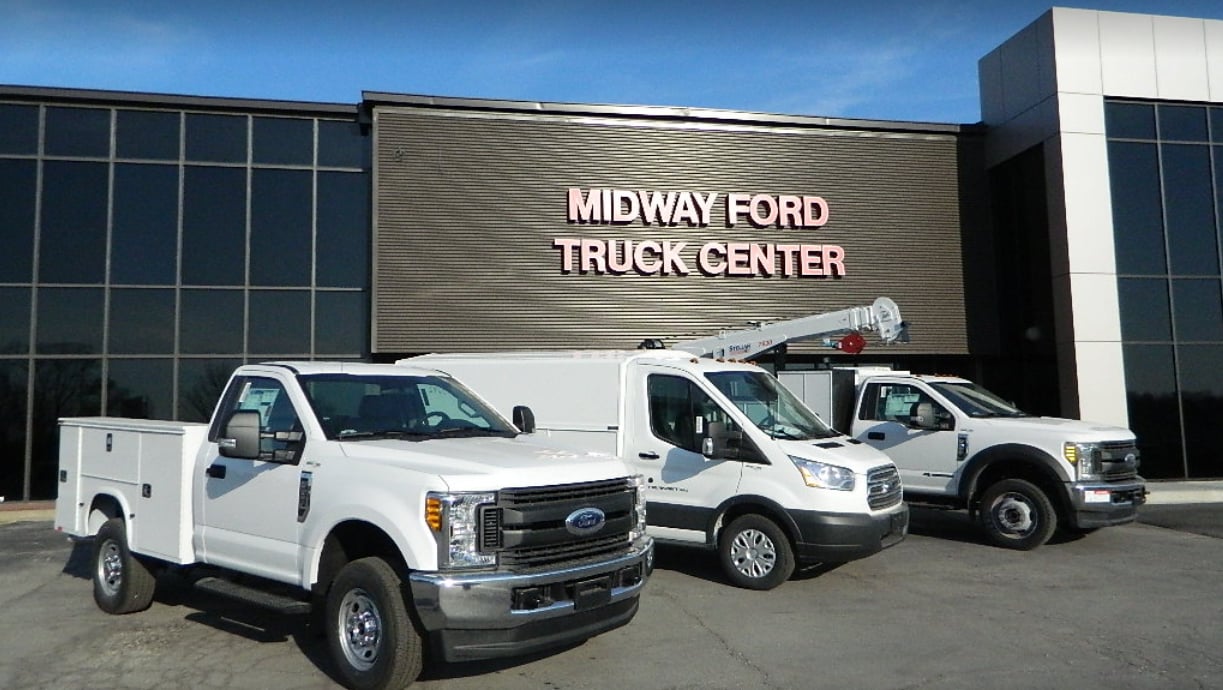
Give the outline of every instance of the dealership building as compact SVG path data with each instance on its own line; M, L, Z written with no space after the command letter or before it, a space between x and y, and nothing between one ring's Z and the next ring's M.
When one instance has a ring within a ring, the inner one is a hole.
M101 415L204 421L234 365L271 359L392 360L417 353L505 349L632 348L645 338L678 339L894 298L910 328L911 342L848 355L819 343L795 344L760 361L774 370L861 363L972 377L1033 413L1069 416L1126 426L1137 432L1148 479L1223 478L1223 463L1208 435L1223 401L1223 21L1054 8L979 61L982 122L967 124L861 120L678 107L597 105L466 99L366 92L359 104L311 103L15 86L0 87L0 496L11 502L56 496L57 417Z

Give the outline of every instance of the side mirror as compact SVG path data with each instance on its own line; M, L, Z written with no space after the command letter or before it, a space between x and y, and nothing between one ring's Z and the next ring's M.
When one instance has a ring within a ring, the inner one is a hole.
M934 430L940 428L933 403L927 402L922 402L917 405L916 414L910 417L910 425L916 428L928 430Z
M702 440L702 455L708 459L737 459L739 455L739 449L742 443L742 432L727 432L724 422L710 422L706 428L706 434Z
M238 410L232 414L225 427L223 437L217 440L221 456L244 459L258 459L260 455L260 428L261 420L260 413L255 410Z
M533 412L529 407L522 405L518 405L513 408L512 413L512 421L517 428L524 434L531 434L535 432L536 428L535 418Z

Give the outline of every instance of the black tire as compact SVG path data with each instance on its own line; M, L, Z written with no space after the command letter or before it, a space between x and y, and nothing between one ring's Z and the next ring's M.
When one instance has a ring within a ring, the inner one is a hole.
M789 579L796 567L792 548L786 534L771 520L758 514L747 514L736 519L720 533L719 556L724 572L733 585L749 589L762 590L773 589Z
M402 688L411 684L420 674L423 664L422 640L407 611L400 580L390 565L380 558L364 558L350 562L341 569L331 586L327 596L326 623L328 646L346 687L362 690Z
M989 486L982 495L979 510L979 517L991 543L997 546L1017 550L1032 550L1046 543L1057 528L1057 514L1051 501L1044 491L1030 482L1019 479L1006 479Z
M126 614L145 610L151 605L157 581L149 569L128 548L124 521L120 518L112 518L103 524L94 538L92 560L94 598L100 609L111 614Z

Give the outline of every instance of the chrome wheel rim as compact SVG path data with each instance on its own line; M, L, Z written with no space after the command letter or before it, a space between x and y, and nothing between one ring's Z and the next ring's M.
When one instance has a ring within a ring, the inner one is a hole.
M104 593L110 596L116 595L121 587L123 575L122 554L118 543L112 540L108 540L101 545L99 557L97 561L97 580Z

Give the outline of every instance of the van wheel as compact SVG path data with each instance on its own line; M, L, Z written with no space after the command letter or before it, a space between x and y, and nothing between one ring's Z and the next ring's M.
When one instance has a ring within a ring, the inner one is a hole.
M748 589L767 590L777 587L790 577L795 567L793 552L787 537L774 522L761 515L749 514L735 519L720 535L719 554L724 572L734 585Z
M402 688L412 683L420 674L423 664L422 640L407 611L400 579L386 561L372 557L352 561L341 569L331 586L327 596L326 614L328 643L332 656L347 687L364 690Z
M1057 515L1051 501L1041 489L1028 481L1017 479L1007 479L994 483L983 493L979 511L980 519L991 542L997 546L1018 550L1029 550L1037 548L1047 542L1057 528Z
M124 521L120 518L112 518L103 524L94 538L92 560L94 598L100 609L111 614L125 614L146 610L151 604L155 590L156 580L152 573L128 548Z

